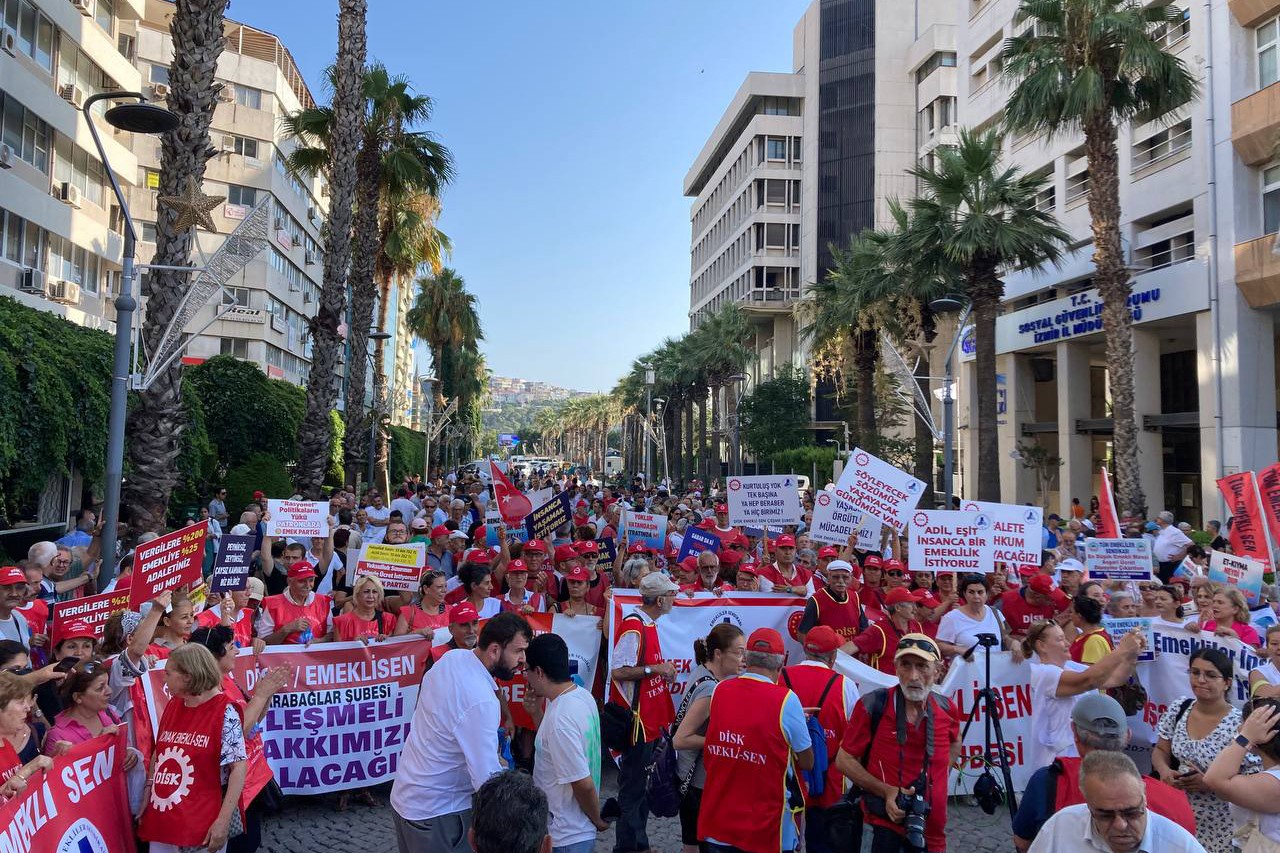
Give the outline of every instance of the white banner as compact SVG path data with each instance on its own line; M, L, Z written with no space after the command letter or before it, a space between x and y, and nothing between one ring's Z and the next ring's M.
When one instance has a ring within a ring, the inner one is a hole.
M909 565L913 571L976 573L989 573L993 571L993 549L992 542L994 530L992 517L982 512L948 511L920 511L913 512L909 534Z
M816 542L844 547L850 535L857 533L857 549L879 552L880 548L882 525L879 520L859 510L851 503L841 498L837 490L817 492L809 532L811 539Z
M1032 736L1031 669L1027 663L1014 663L1011 652L994 652L990 653L991 681L1003 736L1003 744L997 744L994 723L992 727L990 744L986 744L985 707L980 707L964 740L961 769L951 771L949 791L953 794L967 794L972 792L974 780L981 772L988 749L1002 749L1009 763L1015 790L1021 794L1036 767L1027 766L1025 759ZM939 690L951 700L960 719L962 730L974 706L984 704L980 693L985 683L985 653L979 648L968 662L959 657L954 659ZM999 769L992 769L1003 787Z
M1131 539L1110 539L1090 538L1085 540L1085 564L1088 578L1098 580L1134 581L1138 582L1152 580L1151 545L1145 538Z
M271 517L265 523L265 535L276 537L328 537L328 502L322 502L267 499L267 509Z
M727 501L730 524L777 528L789 524L798 524L803 520L796 478L793 474L772 476L739 476L730 478L727 483Z
M1212 551L1210 557L1210 563L1208 576L1211 581L1236 587L1245 595L1249 607L1259 607L1263 576L1267 567L1263 562L1243 556L1227 554L1221 551Z
M1041 562L1043 519L1043 509L1036 507L969 500L962 503L962 511L986 513L993 521L992 545L994 562L1004 562L1012 568L1027 565L1039 566Z
M926 487L924 482L857 447L853 452L837 483L838 489L847 493L855 507L870 514L900 533L906 526Z

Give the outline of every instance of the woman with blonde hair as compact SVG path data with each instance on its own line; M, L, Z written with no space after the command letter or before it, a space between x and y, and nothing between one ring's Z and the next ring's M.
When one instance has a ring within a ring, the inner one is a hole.
M29 722L29 717L34 704L35 679L30 675L23 676L4 671L0 673L0 803L24 790L31 776L52 767L52 760L40 753L40 741L44 734L43 725Z
M352 609L333 619L333 641L363 640L367 643L372 639L380 641L391 635L396 627L396 615L383 610L385 592L381 581L372 575L366 574L357 579L352 588Z
M1254 648L1262 643L1257 631L1250 623L1250 612L1244 595L1238 588L1219 584L1213 594L1208 612L1201 610L1198 622L1189 622L1185 629L1194 632L1198 630L1212 633L1218 636L1238 639Z

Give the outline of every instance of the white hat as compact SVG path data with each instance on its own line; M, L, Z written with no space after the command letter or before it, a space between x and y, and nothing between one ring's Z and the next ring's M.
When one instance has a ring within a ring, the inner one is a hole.
M1084 573L1085 567L1080 561L1073 558L1066 558L1057 562L1057 569L1060 571L1074 571Z
M230 535L248 535L251 531L248 525L241 523L234 526L230 531Z
M652 572L641 579L638 585L638 589L643 596L655 596L677 592L680 587L666 575L660 572Z
M843 571L852 573L853 571L852 565L847 561L840 559L834 559L829 562L826 567L826 572L829 573L833 571Z
M449 533L449 539L458 539L465 540L469 538L466 533L460 530L455 530Z

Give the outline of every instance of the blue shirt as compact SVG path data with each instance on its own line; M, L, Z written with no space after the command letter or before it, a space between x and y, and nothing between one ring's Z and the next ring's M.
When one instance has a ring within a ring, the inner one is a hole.
M68 547L87 547L91 544L92 538L89 533L77 529L67 533L62 537L56 540L55 544Z

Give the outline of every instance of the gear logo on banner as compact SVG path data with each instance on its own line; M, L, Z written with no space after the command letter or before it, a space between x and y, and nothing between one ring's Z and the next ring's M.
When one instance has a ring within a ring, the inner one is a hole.
M787 620L787 631L793 640L800 643L799 630L799 626L803 618L803 610L796 610L790 614Z
M830 495L825 492L821 492L817 495L816 499L819 505L825 507L829 505L831 501Z
M926 525L929 517L923 513L917 513L913 518L913 524L919 527L922 527Z
M56 853L111 853L105 839L96 827L86 819L82 818L76 821L62 836L55 849Z
M189 758L183 750L177 747L169 747L159 754L156 764L151 803L158 811L166 811L181 802L190 792L194 777L194 771ZM162 785L166 787L173 786L172 792L164 796L158 795ZM178 766L170 771L165 765L171 761Z
M869 455L864 452L859 452L855 458L855 461L858 466L863 467L869 463L870 459Z
M732 491L737 491L741 488L741 484L740 480L733 479L728 482L728 488Z

